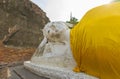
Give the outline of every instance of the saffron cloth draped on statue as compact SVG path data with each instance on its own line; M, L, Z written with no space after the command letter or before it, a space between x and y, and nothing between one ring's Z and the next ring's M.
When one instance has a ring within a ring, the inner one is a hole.
M74 69L75 72L81 72L81 71L98 77L101 79L120 79L120 3L113 3L109 4L97 7L87 12L80 22L76 25L74 27L70 32L70 37L71 47L73 54L73 56L77 64L77 65Z

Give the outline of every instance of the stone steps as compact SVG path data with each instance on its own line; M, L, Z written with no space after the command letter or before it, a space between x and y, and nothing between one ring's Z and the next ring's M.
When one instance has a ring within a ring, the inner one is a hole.
M35 74L28 70L24 68L23 64L22 66L11 67L9 70L10 70L10 74L11 76L7 79L49 79Z
M14 72L13 68L10 68L11 74L12 75L8 78L11 79L22 79Z

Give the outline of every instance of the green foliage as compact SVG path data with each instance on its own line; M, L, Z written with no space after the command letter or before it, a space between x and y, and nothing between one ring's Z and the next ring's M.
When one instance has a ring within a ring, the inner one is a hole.
M74 17L73 17L69 19L71 20L70 21L66 21L67 23L76 24L78 23L78 19Z

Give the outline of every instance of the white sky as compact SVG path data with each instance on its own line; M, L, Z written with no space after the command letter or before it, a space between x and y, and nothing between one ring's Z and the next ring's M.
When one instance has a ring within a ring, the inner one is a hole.
M112 0L30 0L42 8L44 12L46 12L47 15L51 21L68 21L70 18L70 12L72 12L72 16L77 18L79 21L85 13L90 9L96 6L98 6L104 4L110 3Z

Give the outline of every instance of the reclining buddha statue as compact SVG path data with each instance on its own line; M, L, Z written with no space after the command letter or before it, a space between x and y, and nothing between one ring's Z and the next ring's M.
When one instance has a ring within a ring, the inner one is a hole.
M43 39L35 53L31 59L31 61L27 63L26 61L25 66L32 69L32 68L37 71L38 70L37 74L38 73L42 73L43 75L48 74L46 75L52 79L81 79L79 78L88 79L98 79L96 78L105 79L120 79L120 29L120 4L118 1L117 3L113 3L100 6L94 8L88 11L84 16L79 23L73 26L70 24L63 22L51 22L47 24L46 25L43 30L44 39ZM73 27L70 30L69 27Z

